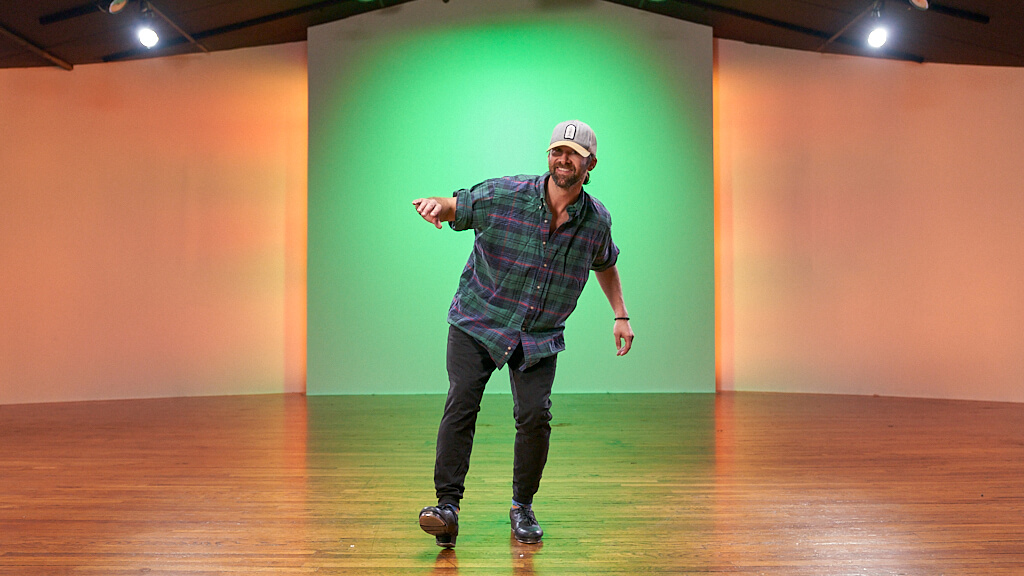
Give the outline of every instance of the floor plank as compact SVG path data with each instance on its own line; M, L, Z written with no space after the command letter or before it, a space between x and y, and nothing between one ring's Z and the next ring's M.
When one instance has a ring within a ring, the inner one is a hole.
M0 406L0 575L233 574L706 574L808 576L849 575L1024 575L1024 405L873 397L737 393L733 394L555 395L553 445L536 509L546 533L542 546L520 545L510 538L507 517L514 429L508 395L485 396L463 508L458 548L440 551L415 523L419 507L431 503L434 438L443 400L440 396L310 397L283 395Z

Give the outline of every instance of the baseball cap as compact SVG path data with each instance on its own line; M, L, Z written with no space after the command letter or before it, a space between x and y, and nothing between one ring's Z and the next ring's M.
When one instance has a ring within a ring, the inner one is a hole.
M558 124L553 131L550 145L548 150L560 146L566 146L570 147L583 156L588 157L592 155L596 156L597 149L596 136L590 126L580 120L570 120Z

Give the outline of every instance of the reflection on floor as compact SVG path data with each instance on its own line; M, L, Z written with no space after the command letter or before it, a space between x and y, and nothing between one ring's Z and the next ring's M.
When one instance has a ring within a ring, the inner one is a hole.
M0 406L0 574L363 574L615 574L854 575L1024 575L1024 405L867 397L740 393L719 395L689 394L555 395L552 451L535 509L546 534L542 545L521 545L510 537L508 518L514 428L509 395L486 395L480 418L456 550L444 551L417 527L417 510L433 502L432 471L435 431L444 399L440 396L373 396L309 397L285 395Z

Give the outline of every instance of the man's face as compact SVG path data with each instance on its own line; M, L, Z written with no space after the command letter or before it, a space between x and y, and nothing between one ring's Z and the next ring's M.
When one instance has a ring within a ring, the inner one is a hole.
M549 172L557 185L565 190L583 181L591 165L591 158L585 158L568 146L559 146L548 151Z

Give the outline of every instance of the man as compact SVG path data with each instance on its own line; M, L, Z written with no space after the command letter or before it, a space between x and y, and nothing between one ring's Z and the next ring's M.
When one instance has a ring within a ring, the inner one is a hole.
M550 433L550 398L557 356L564 348L564 322L573 310L592 269L614 311L613 335L619 357L629 352L633 339L616 264L619 251L611 239L609 211L582 188L597 163L596 137L589 125L574 119L557 125L548 148L548 172L540 176L517 176L489 180L448 197L421 198L412 202L420 216L440 229L445 221L455 230L475 229L476 240L449 312L447 363L450 386L438 434L434 481L439 505L423 508L418 519L423 530L435 536L438 546L454 547L458 533L459 504L463 496L476 420L485 386L492 372L508 364L517 430L514 447L513 498L510 519L514 538L523 543L540 543L543 532L531 508L547 458Z

